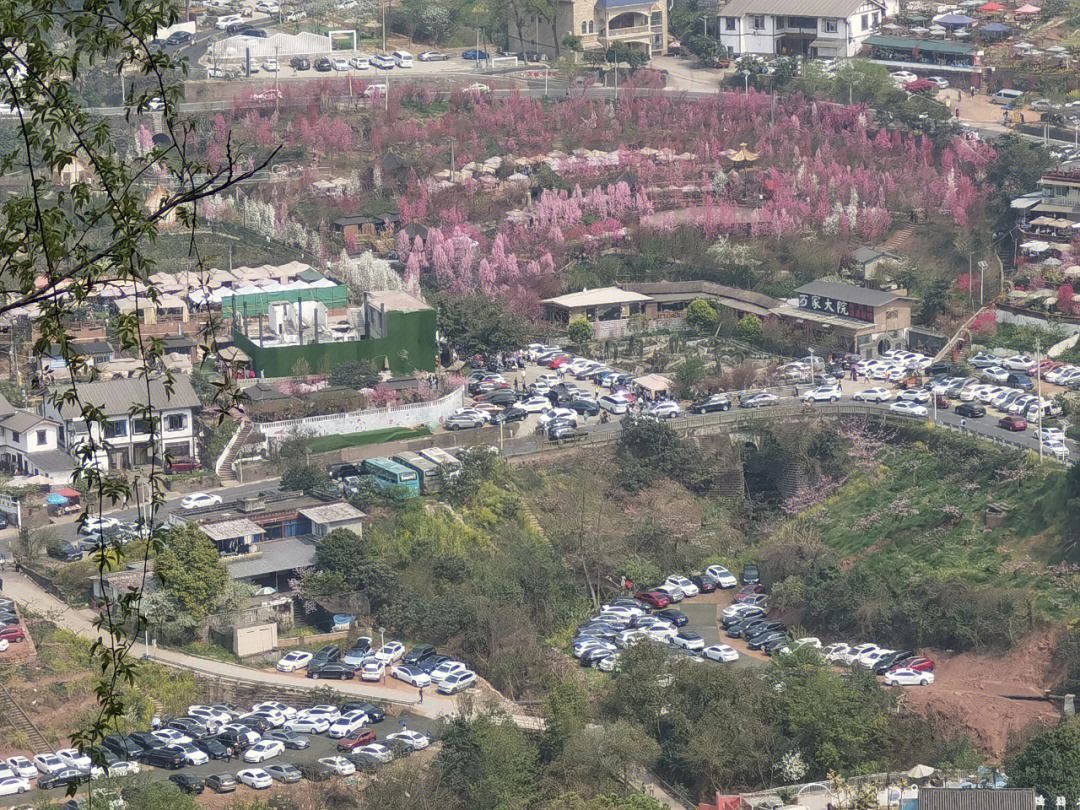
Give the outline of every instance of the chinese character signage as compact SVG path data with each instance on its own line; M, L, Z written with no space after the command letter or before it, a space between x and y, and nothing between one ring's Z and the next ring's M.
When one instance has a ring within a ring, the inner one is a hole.
M874 313L872 307L822 296L806 294L800 294L798 298L798 308L807 309L829 315L836 315L853 318L870 322L874 322Z

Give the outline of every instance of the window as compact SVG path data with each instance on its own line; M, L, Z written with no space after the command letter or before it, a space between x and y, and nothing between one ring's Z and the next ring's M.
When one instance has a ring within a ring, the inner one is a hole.
M655 11L651 13L651 27L658 28L662 26L662 12Z
M736 18L732 17L724 17L725 25L725 31L736 31Z
M595 31L594 26L594 22L595 21L591 20L588 23L588 33L592 35Z
M880 20L880 12L873 12L873 24L874 28L878 27Z
M833 34L837 33L838 29L838 21L835 19L824 19L824 32Z
M122 420L118 421L106 422L104 428L104 435L106 439L121 437L127 437L127 422Z
M174 414L166 417L166 426L168 431L178 431L183 430L186 426L186 417L182 414Z
M861 17L861 30L866 31L869 26L869 15L864 13Z
M765 15L752 15L752 26L754 30L763 30L765 27Z
M588 33L588 25L586 21L582 21L581 26L581 33L584 35Z
M785 22L786 23L785 17L779 15L776 19L776 28L786 28Z
M47 442L47 434L45 430L38 430L36 433L36 444L39 446L45 445Z
M146 419L134 419L132 429L133 434L148 434L152 432L152 423Z
M13 441L18 442L20 441L20 433L16 431L12 431L12 433Z

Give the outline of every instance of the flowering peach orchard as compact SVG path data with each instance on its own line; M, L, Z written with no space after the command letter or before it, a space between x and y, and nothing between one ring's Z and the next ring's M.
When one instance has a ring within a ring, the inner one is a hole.
M408 287L424 283L451 294L483 293L500 298L515 310L536 317L541 299L563 291L562 270L571 257L586 257L676 228L697 228L704 238L780 240L814 235L870 244L880 241L900 219L917 214L963 231L983 217L989 188L984 174L997 155L983 142L958 137L937 144L928 136L880 127L869 108L750 91L691 99L676 93L623 94L616 105L579 95L547 101L516 94L498 98L458 91L443 96L412 86L394 87L387 102L340 110L340 81L306 85L302 100L286 87L280 108L239 98L231 113L217 116L200 145L212 160L225 155L229 131L257 147L281 142L296 164L328 168L346 181L332 208L314 221L297 222L285 199L305 190L296 183L253 192L267 207L267 226L280 232L319 231L318 250L331 262L341 249L327 233L326 220L359 212L373 195L383 194L401 215L400 227L416 222L427 227L427 238L396 237ZM408 179L391 188L371 187L371 169L389 149L411 167ZM758 160L736 165L731 158L744 144ZM501 161L498 172L475 170L491 158ZM454 174L450 176L450 142L454 142ZM550 181L538 185L540 172Z

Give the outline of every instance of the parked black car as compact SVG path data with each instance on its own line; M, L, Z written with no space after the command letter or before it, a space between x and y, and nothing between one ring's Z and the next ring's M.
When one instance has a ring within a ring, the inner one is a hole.
M438 653L434 645L426 644L418 644L407 653L402 660L403 665L415 665L424 659Z
M186 763L184 757L180 752L163 748L153 748L144 752L141 758L141 762L145 764L170 770L177 770L183 767Z
M193 35L187 31L174 31L165 41L165 45L174 47L188 44L194 41Z
M699 589L700 593L711 593L715 591L718 586L716 581L710 576L704 573L692 573L689 578Z
M176 774L169 777L169 781L176 785L182 792L195 795L201 794L204 790L205 784L203 779L196 776L184 774Z
M504 389L500 388L492 391L484 397L483 401L500 406L508 406L514 404L518 399L518 394L511 389Z
M129 739L145 750L156 748L163 744L161 740L149 732L138 731L140 732L134 732L129 735Z
M322 648L315 653L307 666L308 670L318 669L327 663L336 662L341 658L341 650L339 646L333 645Z
M355 672L353 668L346 664L335 662L329 662L316 669L308 668L308 677L314 679L330 679L349 680L354 678Z
M671 608L667 608L657 611L654 615L658 618L669 621L677 627L683 627L689 622L688 617L682 612L676 609Z
M261 735L270 730L272 726L268 720L257 715L248 715L243 717L242 722L245 726Z
M305 71L311 69L311 62L306 58L297 56L290 59L290 65L294 70L301 71Z
M453 659L449 656L438 654L424 659L424 660L419 663L419 667L425 672L429 674L441 663Z
M771 656L779 649L789 644L790 639L786 633L781 632L775 637L765 641L760 648L764 653Z
M246 25L240 29L239 34L242 35L257 38L268 38L268 32L264 29Z
M69 768L53 774L45 774L38 778L37 783L38 788L46 790L58 787L66 787L81 784L89 781L90 777L89 773L71 768Z
M357 476L361 475L361 469L356 465L351 463L331 464L327 469L329 475L331 479L338 480L351 476Z
M306 762L298 763L297 766L305 779L314 782L320 782L327 781L336 776L336 771L330 767L316 761L317 762Z
M600 407L597 401L589 399L581 399L575 398L564 404L564 406L580 414L588 416L593 416L598 415L600 411Z
M225 746L233 748L235 755L242 752L251 746L249 738L245 735L235 731L227 730L218 734L215 739Z
M314 63L314 69L319 72L331 72L333 68L332 64L328 58L319 58Z
M54 545L47 547L47 555L63 562L71 562L80 561L83 556L83 551L73 544L65 544L61 545Z
M986 415L986 408L979 403L971 402L963 402L954 408L954 413L959 416L967 418L980 418Z
M744 565L741 576L741 580L743 585L752 584L756 584L760 582L760 571L757 565L749 562L748 564Z
M296 732L287 729L279 728L270 731L263 735L264 739L268 739L281 741L284 745L286 749L301 750L308 748L311 743L309 738Z
M238 783L233 774L229 773L219 773L207 777L204 783L205 787L210 789L217 793L231 793L237 790Z
M368 715L368 724L375 724L384 721L386 716L384 709L377 705L369 702L355 703L346 704L342 709L342 713L356 709L363 711ZM426 664L427 659L422 664Z
M528 416L528 412L520 408L512 406L494 416L492 421L495 423L506 423L524 421Z
M730 397L719 395L714 395L705 399L699 400L691 404L689 408L691 413L701 414L715 412L723 412L731 409L732 403Z
M773 632L786 630L785 626L781 621L771 620L755 626L749 630L744 632L743 637L748 643L752 644L756 641L761 640Z
M762 633L748 640L748 647L752 650L762 650L769 642L783 641L785 644L788 640L786 630L779 629Z
M195 740L193 744L208 755L211 760L222 760L228 757L226 746L219 740L209 736L208 738Z
M873 668L873 672L878 675L884 675L891 667L900 662L911 658L917 654L914 650L907 649L888 654L879 659Z
M171 728L182 732L194 740L209 736L209 731L204 724L192 718L186 717L175 718L167 723L167 728Z
M129 737L124 735L114 734L106 737L103 741L103 746L108 750L112 752L122 759L130 761L138 760L145 747Z

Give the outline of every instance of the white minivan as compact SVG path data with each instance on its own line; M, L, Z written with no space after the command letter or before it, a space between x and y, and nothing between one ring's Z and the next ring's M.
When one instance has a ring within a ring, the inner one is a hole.
M414 67L414 57L410 52L403 50L395 50L392 55L398 68L410 68Z
M1013 89L1002 89L995 93L991 98L991 102L996 104L1005 105L1015 104L1021 99L1024 94L1022 91Z

